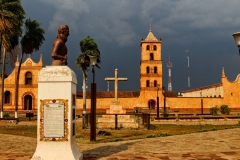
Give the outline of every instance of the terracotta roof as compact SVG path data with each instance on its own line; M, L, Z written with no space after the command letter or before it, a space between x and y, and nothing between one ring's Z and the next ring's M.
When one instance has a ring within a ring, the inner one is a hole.
M158 40L154 35L151 30L150 30L145 40L146 41L158 41Z
M216 84L208 86L203 87L190 90L186 90L181 93L185 93L197 91L207 89L219 87L223 86L222 85L221 83L217 84Z
M125 91L119 91L118 94L118 98L130 98L139 97L140 93L141 92ZM95 94L97 94L96 97L99 98L114 98L115 96L115 92L113 91L99 91ZM83 96L83 92L82 91L78 91L77 93L77 97L80 98ZM86 96L86 98L91 98L91 92L89 91L87 91Z
M172 92L168 91L170 92L164 92L164 96L167 97L177 97L177 94L175 92L171 91Z

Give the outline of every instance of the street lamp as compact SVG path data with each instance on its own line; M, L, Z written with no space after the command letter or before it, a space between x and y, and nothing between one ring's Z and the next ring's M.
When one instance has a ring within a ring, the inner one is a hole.
M232 35L234 38L235 42L239 49L239 56L240 54L240 32L237 32Z
M90 59L90 65L92 65L93 81L93 83L91 83L91 118L90 116L91 120L90 137L90 141L96 141L96 88L95 77L95 73L94 66L96 65L97 61L97 57L95 56L91 56L89 57Z
M157 118L159 118L159 98L158 93L160 85L161 84L157 84L157 88L158 86L157 91Z

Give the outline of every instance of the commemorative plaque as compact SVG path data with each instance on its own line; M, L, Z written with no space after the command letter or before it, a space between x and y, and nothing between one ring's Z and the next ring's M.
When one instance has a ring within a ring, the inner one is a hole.
M40 140L51 141L62 141L67 140L68 130L68 121L67 117L68 113L68 109L67 100L58 99L54 100L40 100L41 104L40 109L41 109L40 116L41 117L40 120L41 121L40 126Z
M49 137L47 138L55 137L57 138L62 137L60 138L64 137L64 107L65 107L63 103L49 103L44 105L44 137Z

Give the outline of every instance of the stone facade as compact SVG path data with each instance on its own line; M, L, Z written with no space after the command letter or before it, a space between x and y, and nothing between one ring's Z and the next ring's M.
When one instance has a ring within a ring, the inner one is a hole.
M38 63L33 62L31 58L27 58L25 62L21 64L21 69L20 73L19 84L18 109L21 110L37 110L37 106L38 88L38 82L37 77L38 79L38 73L42 68L43 67L42 56L40 56L40 59ZM12 72L5 80L4 91L4 104L3 109L6 110L14 110L15 100L14 95L15 97L15 86L16 82L17 70L19 65L19 61L16 61L14 70Z

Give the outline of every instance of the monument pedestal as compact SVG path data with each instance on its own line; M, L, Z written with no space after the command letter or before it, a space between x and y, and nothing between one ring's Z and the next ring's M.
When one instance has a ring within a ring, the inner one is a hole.
M35 152L31 159L32 160L83 160L83 154L79 150L77 146L75 137L76 123L76 87L77 81L75 73L67 66L48 66L40 70L38 77L38 114L37 125L38 123L37 132L37 147Z
M120 115L122 114L126 114L126 110L123 110L123 109L119 102L114 102L110 107L110 109L106 111L106 114L121 114L119 115L118 116L118 128L138 128L138 123L135 123L135 120L128 115ZM100 118L98 118L98 128L115 128L115 115L104 115Z

